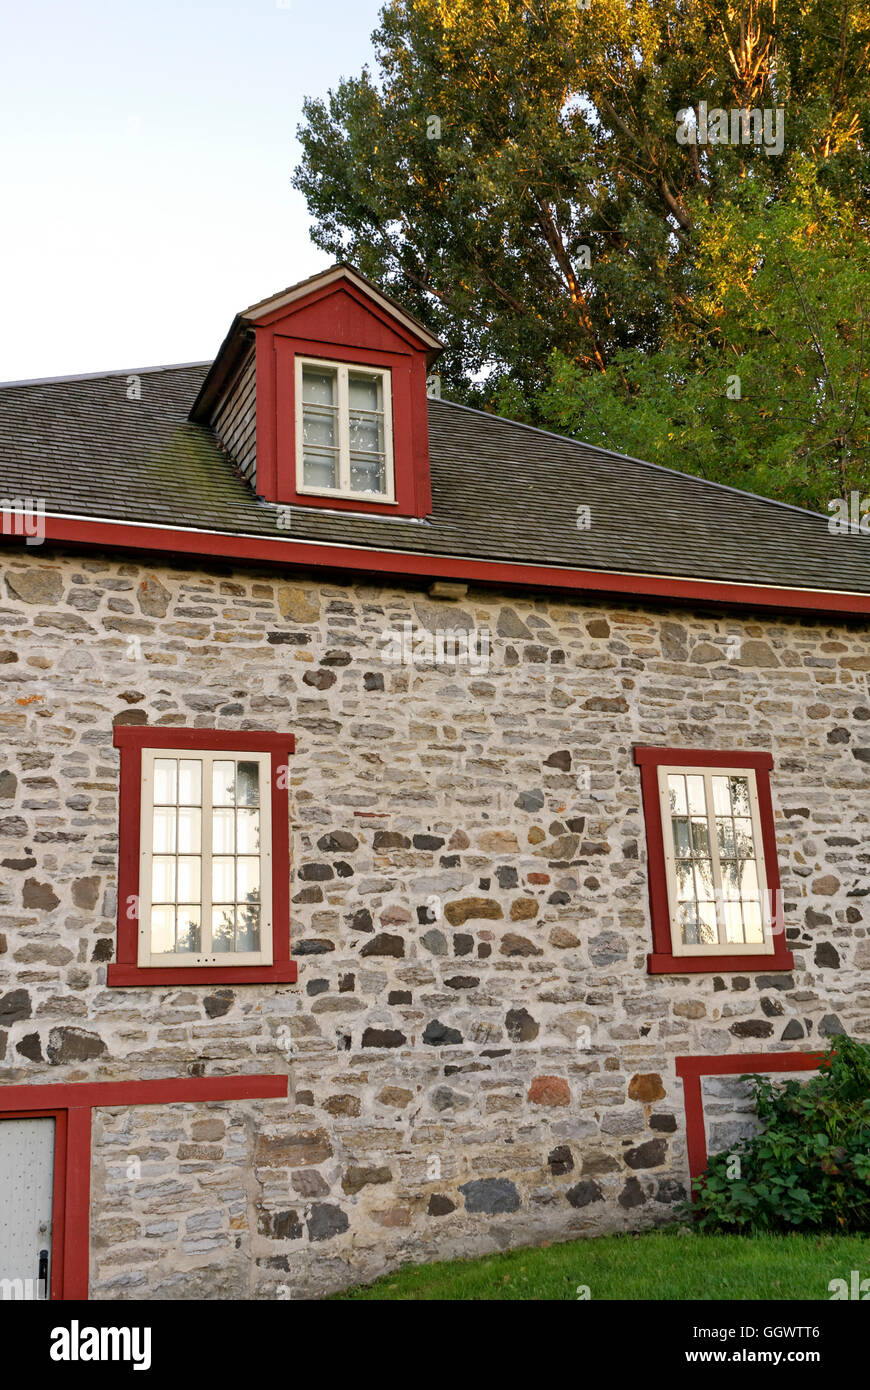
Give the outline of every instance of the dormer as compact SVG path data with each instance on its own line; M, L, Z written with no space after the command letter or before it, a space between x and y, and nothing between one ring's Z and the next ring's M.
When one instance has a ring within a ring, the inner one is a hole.
M423 518L431 513L427 397L427 376L443 345L424 326L350 266L340 264L238 313L191 411L191 420L210 426L260 498L277 504Z

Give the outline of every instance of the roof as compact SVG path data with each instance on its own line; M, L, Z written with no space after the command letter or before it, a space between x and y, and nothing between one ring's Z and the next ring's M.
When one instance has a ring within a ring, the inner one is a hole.
M428 399L434 513L426 521L294 507L290 535L295 539L416 554L494 560L513 565L537 565L870 595L870 537L829 533L828 518L442 400ZM0 385L0 499L43 498L46 514L286 540L289 532L279 526L279 507L256 498L208 427L190 422L189 411L209 369L208 364ZM141 400L127 400L127 376L142 375ZM591 528L578 530L578 507L590 507Z

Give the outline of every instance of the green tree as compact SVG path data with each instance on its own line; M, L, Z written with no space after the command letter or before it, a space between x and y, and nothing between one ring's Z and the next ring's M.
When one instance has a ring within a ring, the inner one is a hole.
M817 502L826 434L835 441L843 479L862 469L862 409L866 418L866 246L870 224L870 174L866 152L870 118L870 3L866 0L681 0L509 0L388 0L375 39L378 71L343 81L326 99L308 100L300 134L304 156L294 178L315 218L314 240L335 257L350 259L426 321L449 345L441 368L453 394L561 428L586 430L594 406L603 443L734 481L745 476L779 480L784 453L790 470L786 495ZM679 113L703 101L711 108L782 107L786 141L778 157L757 145L679 143ZM759 452L776 431L755 387L799 384L808 425L773 457ZM721 459L716 450L736 419L711 384L735 372L745 377L751 439ZM780 282L790 296L791 325L780 351L770 354ZM807 294L816 283L838 286L836 318ZM843 404L858 383L854 421ZM784 233L794 254L776 259Z

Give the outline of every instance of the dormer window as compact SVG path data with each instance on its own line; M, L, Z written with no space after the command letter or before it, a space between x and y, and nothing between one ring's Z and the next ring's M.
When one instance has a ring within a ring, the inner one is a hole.
M390 371L296 357L296 479L298 493L392 503L395 498Z
M192 408L191 420L210 427L255 494L264 502L304 509L422 519L432 515L427 379L444 345L421 323L352 268L339 264L238 313ZM275 509L276 538L287 539L283 513Z

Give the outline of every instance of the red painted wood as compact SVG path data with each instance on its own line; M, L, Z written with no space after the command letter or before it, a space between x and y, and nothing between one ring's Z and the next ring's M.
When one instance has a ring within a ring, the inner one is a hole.
M311 570L342 571L347 575L383 575L451 579L493 586L658 599L800 613L870 614L870 594L824 592L578 569L390 551L206 532L57 517L45 518L46 540L105 550L132 550L172 556L204 556ZM14 537L0 537L11 545L18 543Z
M634 762L640 766L652 765L657 770L661 764L675 763L686 766L715 767L737 766L750 768L758 772L771 771L774 764L772 754L761 751L750 751L742 749L720 750L667 748L652 746L635 746L634 751Z
M678 956L665 952L647 953L648 974L739 973L758 971L787 971L793 969L793 955L786 950L778 954L723 955L714 957L692 956Z
M290 919L289 789L286 765L295 751L295 736L268 731L242 731L140 726L114 726L114 743L121 751L119 809L119 855L117 961L107 966L107 984L111 987L135 987L296 982L298 972L296 963L290 960ZM129 903L139 899L141 831L141 756L143 748L174 748L235 752L265 752L271 754L273 957L271 965L243 966L139 967L138 962L138 917L128 917Z
M67 1300L87 1300L89 1291L89 1259L91 1136L92 1111L88 1105L76 1104L67 1110L66 1213L64 1247L63 1298Z
M59 1109L111 1107L148 1104L194 1103L215 1100L277 1098L286 1097L289 1079L286 1075L256 1074L209 1077L169 1077L164 1079L67 1083L0 1085L0 1115L7 1115L7 1106L12 1112L29 1113Z
M648 955L648 974L723 973L792 970L795 962L787 947L781 911L781 886L770 785L773 758L769 752L756 752L635 746L634 758L641 771L641 790L647 846L649 899L654 951ZM765 955L739 953L704 956L678 956L673 953L664 841L658 786L658 767L664 764L705 767L744 766L755 770L767 886L778 913L773 922L773 952Z
M293 960L268 966L186 967L141 967L137 964L111 963L107 966L107 985L111 987L127 987L150 988L156 986L230 984L262 984L295 983L298 977L298 966Z
M162 748L201 749L211 751L246 752L268 752L289 757L295 752L295 735L268 731L244 731L182 727L136 725L138 726L116 725L113 732L115 746L124 749Z
M293 506L422 517L432 512L426 387L427 351L425 343L355 286L345 281L325 286L259 320L255 332L257 383L257 492L267 500ZM295 358L301 356L388 368L391 374L392 418L395 483L395 503L299 495L296 488L295 417Z
M795 1053L753 1053L749 1054L723 1054L706 1057L684 1056L675 1058L676 1074L683 1080L688 1160L691 1180L705 1171L708 1161L701 1077L706 1076L757 1074L812 1070L817 1069L821 1063L821 1054Z
M282 1098L288 1095L289 1077L258 1074L247 1076L199 1078L171 1078L149 1081L74 1083L0 1086L0 1119L51 1117L55 1119L51 1300L84 1301L89 1295L90 1187L92 1117L93 1108L149 1104L189 1103L222 1100Z

